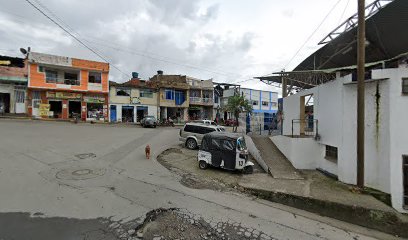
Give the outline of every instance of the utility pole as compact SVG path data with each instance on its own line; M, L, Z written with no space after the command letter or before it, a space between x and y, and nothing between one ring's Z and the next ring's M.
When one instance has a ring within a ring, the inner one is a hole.
M365 123L365 81L365 17L365 0L358 0L358 30L357 63L357 81L358 79L357 90L357 185L360 189L364 187L364 177L365 141L365 135L364 131Z

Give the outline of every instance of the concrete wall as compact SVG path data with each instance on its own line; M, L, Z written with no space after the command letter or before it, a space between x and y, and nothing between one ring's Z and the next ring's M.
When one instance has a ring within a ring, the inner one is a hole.
M284 154L288 157L295 167L308 169L318 167L337 175L340 181L351 184L356 184L356 97L357 86L355 82L351 83L351 76L349 75L285 98L283 102L284 120L283 135L291 135L291 120L301 118L300 111L301 97L310 94L314 94L314 118L318 120L320 140L316 141L312 139L298 139L281 136L271 138ZM408 69L404 67L391 69L377 70L372 71L372 77L377 80L366 81L365 102L366 109L365 114L365 185L391 194L393 207L400 211L404 211L402 207L403 202L402 155L408 154L408 125L408 112L401 110L408 107L408 96L401 94L401 79L408 76ZM333 146L338 148L338 158L337 163L325 159L325 145ZM294 134L299 135L299 124L294 126Z
M398 211L408 213L408 211L403 209L403 186L402 163L402 155L408 155L408 128L407 124L408 120L408 112L406 111L408 104L408 95L402 95L402 78L408 78L408 68L402 65L397 69L388 69L381 71L373 71L373 77L378 78L391 78L388 82L389 86L389 101L384 96L380 98L380 102L389 102L390 107L385 109L389 117L388 120L386 117L380 118L380 125L384 122L390 126L382 131L380 131L380 134L385 134L387 138L379 142L380 146L386 142L389 144L389 156L383 160L383 164L378 167L379 171L389 171L390 190L392 198L392 204ZM389 167L385 167L387 162L389 163ZM378 151L383 155L385 154L381 151Z

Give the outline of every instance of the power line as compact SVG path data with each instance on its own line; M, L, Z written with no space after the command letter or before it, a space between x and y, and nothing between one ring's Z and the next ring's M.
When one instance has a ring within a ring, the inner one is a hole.
M328 13L320 23L317 27L312 33L301 46L296 52L293 56L285 66L284 68L286 69L287 67L297 55L301 50L307 43L317 31L323 24L328 17L336 7L341 1L342 0L338 0L331 9Z
M90 47L86 44L84 42L69 31L51 17L47 15L44 11L39 8L29 0L24 0L28 3L42 14L60 28L65 32L75 39L77 41L86 48L92 52L106 62L109 63L109 62L106 58ZM130 78L130 75L125 73L120 69L111 63L110 64L111 66L123 74L129 76Z
M348 7L350 0L347 0L346 6L345 7L341 15L341 16L337 25L340 25L341 22Z

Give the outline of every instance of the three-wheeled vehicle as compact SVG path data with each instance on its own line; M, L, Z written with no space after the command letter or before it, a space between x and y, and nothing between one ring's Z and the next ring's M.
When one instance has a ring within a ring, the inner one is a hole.
M248 160L248 150L247 150L244 137L240 134L224 132L210 132L212 133L205 134L202 140L200 148L198 152L198 160L200 169L206 169L209 165L229 170L240 170L246 173L252 173L254 163Z

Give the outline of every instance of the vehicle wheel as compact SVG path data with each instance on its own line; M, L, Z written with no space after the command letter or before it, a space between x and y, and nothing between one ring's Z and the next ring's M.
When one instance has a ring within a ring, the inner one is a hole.
M247 174L252 174L253 172L253 166L247 166L245 167L244 168L244 173Z
M193 138L189 138L186 142L186 145L188 149L195 149L197 147L197 143Z
M202 160L200 161L199 162L199 168L202 169L206 169L208 166L206 162Z

